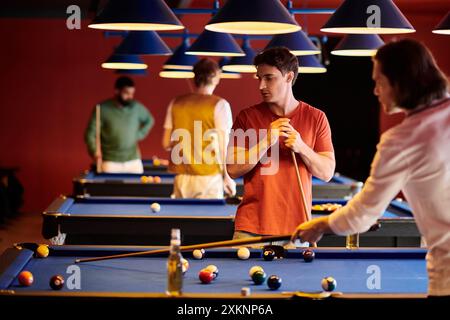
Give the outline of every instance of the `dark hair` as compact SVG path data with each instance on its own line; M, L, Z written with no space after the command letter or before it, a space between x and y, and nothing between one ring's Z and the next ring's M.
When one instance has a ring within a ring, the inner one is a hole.
M447 92L448 82L446 77L437 65L430 51L421 43L417 41L409 39L405 39L389 43L380 48L374 58L380 65L380 70L387 78L394 89L395 95L394 100L399 107L411 110L422 104L427 104L436 99L443 98Z
M194 82L197 87L203 86L211 83L211 79L220 71L220 67L218 65L214 60L208 58L204 58L200 60L194 65L193 71L195 76L194 77Z
M126 87L133 87L135 86L134 82L131 78L124 76L122 76L118 78L115 83L115 89L120 90Z
M284 75L291 71L294 73L294 76L292 84L294 84L296 80L298 75L298 71L299 63L297 57L290 52L288 48L284 47L272 47L258 54L254 59L254 64L257 68L258 65L265 64L275 67Z

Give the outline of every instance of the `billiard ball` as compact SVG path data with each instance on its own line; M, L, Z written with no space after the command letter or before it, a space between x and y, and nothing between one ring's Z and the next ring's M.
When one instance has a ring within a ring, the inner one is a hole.
M253 281L256 285L260 285L264 283L267 277L264 271L262 270L258 270L254 272L251 277Z
M64 286L64 278L60 275L55 275L53 276L52 276L49 283L50 287L54 290L61 290Z
M156 213L159 212L160 212L161 208L160 204L158 203L153 203L152 202L151 207L152 212Z
M218 274L219 274L219 270L217 266L213 265L209 265L203 270L208 270L213 273L213 277L214 279L217 278Z
M141 176L140 180L141 180L142 183L148 183L148 177L146 176Z
M272 290L276 290L281 287L282 280L281 278L275 275L272 275L268 278L267 283L268 287Z
M250 295L251 293L251 292L250 288L246 287L242 287L244 288L241 288L241 296L244 296L245 297Z
M154 183L161 183L161 177L157 176L155 176L154 179Z
M326 277L321 280L321 285L323 289L323 290L328 291L332 291L336 288L337 284L336 280L334 278L330 277Z
M264 272L263 268L260 266L254 266L250 268L249 272L249 276L252 277L252 276L254 273L254 272L258 271L262 271Z
M182 268L182 273L185 274L189 268L189 263L187 259L182 258L181 260Z
M205 250L203 249L195 249L192 254L193 254L194 259L200 260L204 258L205 252Z
M305 262L312 262L314 260L315 256L315 255L314 251L313 251L309 249L305 249L304 251L303 249L302 255Z
M152 176L148 176L147 179L147 183L154 183L154 177Z
M32 285L34 280L33 275L31 272L27 271L23 271L19 273L18 278L19 284L23 286L30 286Z
M271 249L267 249L263 251L263 256L264 260L269 261L270 261L274 260L275 256L275 251Z
M237 254L238 258L242 260L246 260L249 259L250 255L250 251L249 249L245 247L242 247L237 250Z
M37 249L36 250L36 257L41 258L47 258L49 254L49 249L47 245L39 245Z
M211 282L214 278L214 276L212 272L208 270L204 269L202 269L199 273L199 279L203 284L207 284Z
M156 166L160 166L161 165L161 161L157 158L154 158L153 161L153 165Z

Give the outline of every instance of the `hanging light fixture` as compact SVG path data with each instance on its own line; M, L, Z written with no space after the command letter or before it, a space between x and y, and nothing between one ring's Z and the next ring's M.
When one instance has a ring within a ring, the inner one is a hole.
M131 70L142 69L147 69L148 66L143 62L139 56L135 55L121 55L114 53L107 59L107 61L101 64L102 68L109 69L127 69Z
M145 76L148 74L146 70L146 69L119 69L114 72L117 74L124 75L141 76Z
M221 32L236 34L277 34L293 32L302 29L288 11L279 0L228 0L224 6L219 11L207 24L205 28L210 31Z
M184 54L190 45L189 39L186 37L183 41L181 45L177 48L173 54L166 62L162 68L168 69L185 70L192 70L194 65L198 60L197 56L189 55Z
M342 39L333 51L331 51L331 54L341 56L374 56L379 48L384 44L383 40L376 34L349 34Z
M220 77L222 79L239 79L242 77L240 73L234 72L226 71L222 69L222 71ZM219 65L221 68L225 65L229 63L230 58L226 57L224 58L223 58L219 61Z
M194 78L194 74L192 71L175 69L168 69L164 68L159 74L159 76L163 78L178 79L189 79Z
M303 31L297 31L297 32L275 35L265 48L266 49L273 47L287 47L291 53L298 56L303 55L320 54L320 51L308 37Z
M248 73L256 73L256 68L253 62L255 54L254 50L250 46L249 41L246 37L243 42L242 49L245 53L245 56L241 57L232 57L228 63L221 68L225 71L235 72Z
M155 31L132 31L128 33L128 34L119 46L115 53L122 54L149 55L169 55L173 53L168 46L164 42Z
M299 57L299 67L298 69L299 73L324 73L327 71L326 69L319 61L314 55L307 55Z
M436 27L432 32L437 34L441 34L450 35L450 10L445 17L442 20Z
M185 28L182 24L163 0L110 0L99 14L88 27L90 28L108 30L179 30Z
M410 33L415 32L413 27L393 2L392 0L345 0L334 13L320 31L326 32L337 33L362 34L391 34Z
M205 29L185 53L189 55L214 56L244 56L245 54L231 35L227 33L213 32Z

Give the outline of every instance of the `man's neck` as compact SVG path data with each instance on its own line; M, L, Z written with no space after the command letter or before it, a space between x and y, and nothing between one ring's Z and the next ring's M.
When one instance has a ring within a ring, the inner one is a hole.
M283 101L276 103L269 103L269 107L273 113L277 115L282 117L290 114L298 107L299 101L297 101L293 95L294 94L289 94L284 101Z
M196 87L196 88L194 92L200 94L208 95L212 95L214 91L216 86L214 85L205 85L207 86Z

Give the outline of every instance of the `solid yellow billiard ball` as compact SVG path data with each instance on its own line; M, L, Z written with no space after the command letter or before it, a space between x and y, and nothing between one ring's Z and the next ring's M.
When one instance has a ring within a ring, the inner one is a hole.
M47 245L39 245L36 250L36 256L40 258L47 258L49 254L49 249Z
M153 165L156 166L160 166L161 165L161 161L157 158L156 157L153 161Z
M140 180L141 180L142 183L148 183L148 177L146 176L141 176Z

